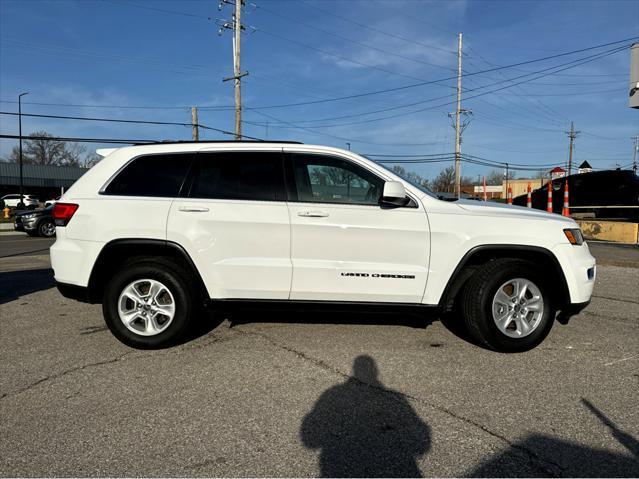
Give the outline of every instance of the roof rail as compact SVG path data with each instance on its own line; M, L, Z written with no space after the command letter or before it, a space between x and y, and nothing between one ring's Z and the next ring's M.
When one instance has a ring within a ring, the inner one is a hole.
M200 141L184 140L160 140L156 141L148 142L132 143L136 146L147 145L170 144L190 144L213 143L272 143L295 144L303 144L303 142L287 140L204 140Z

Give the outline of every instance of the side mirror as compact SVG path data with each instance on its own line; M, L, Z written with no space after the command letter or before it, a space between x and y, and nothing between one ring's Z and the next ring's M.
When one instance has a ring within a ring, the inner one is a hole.
M407 205L410 200L407 196L403 183L396 181L388 181L384 183L383 192L380 202L381 206L399 207Z

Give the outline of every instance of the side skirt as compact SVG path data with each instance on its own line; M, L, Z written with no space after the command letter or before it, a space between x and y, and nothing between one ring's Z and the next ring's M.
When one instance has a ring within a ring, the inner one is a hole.
M438 305L431 305L415 303L371 302L327 301L295 300L237 299L212 299L208 301L209 309L229 311L237 310L244 311L291 311L322 312L330 311L339 312L405 313L432 314L439 312L440 308Z

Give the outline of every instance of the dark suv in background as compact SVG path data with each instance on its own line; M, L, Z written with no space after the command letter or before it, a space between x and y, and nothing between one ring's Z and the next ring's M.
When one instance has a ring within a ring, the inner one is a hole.
M15 215L14 229L17 231L24 231L30 236L54 237L56 233L55 224L52 214L53 206L40 210L20 212Z

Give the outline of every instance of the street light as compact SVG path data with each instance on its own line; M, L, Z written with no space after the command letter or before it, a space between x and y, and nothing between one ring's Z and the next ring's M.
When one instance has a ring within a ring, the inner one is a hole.
M20 184L19 189L20 199L20 203L24 208L23 195L23 160L22 137L21 110L21 97L25 95L29 94L29 92L23 92L18 96L19 112L19 164Z

